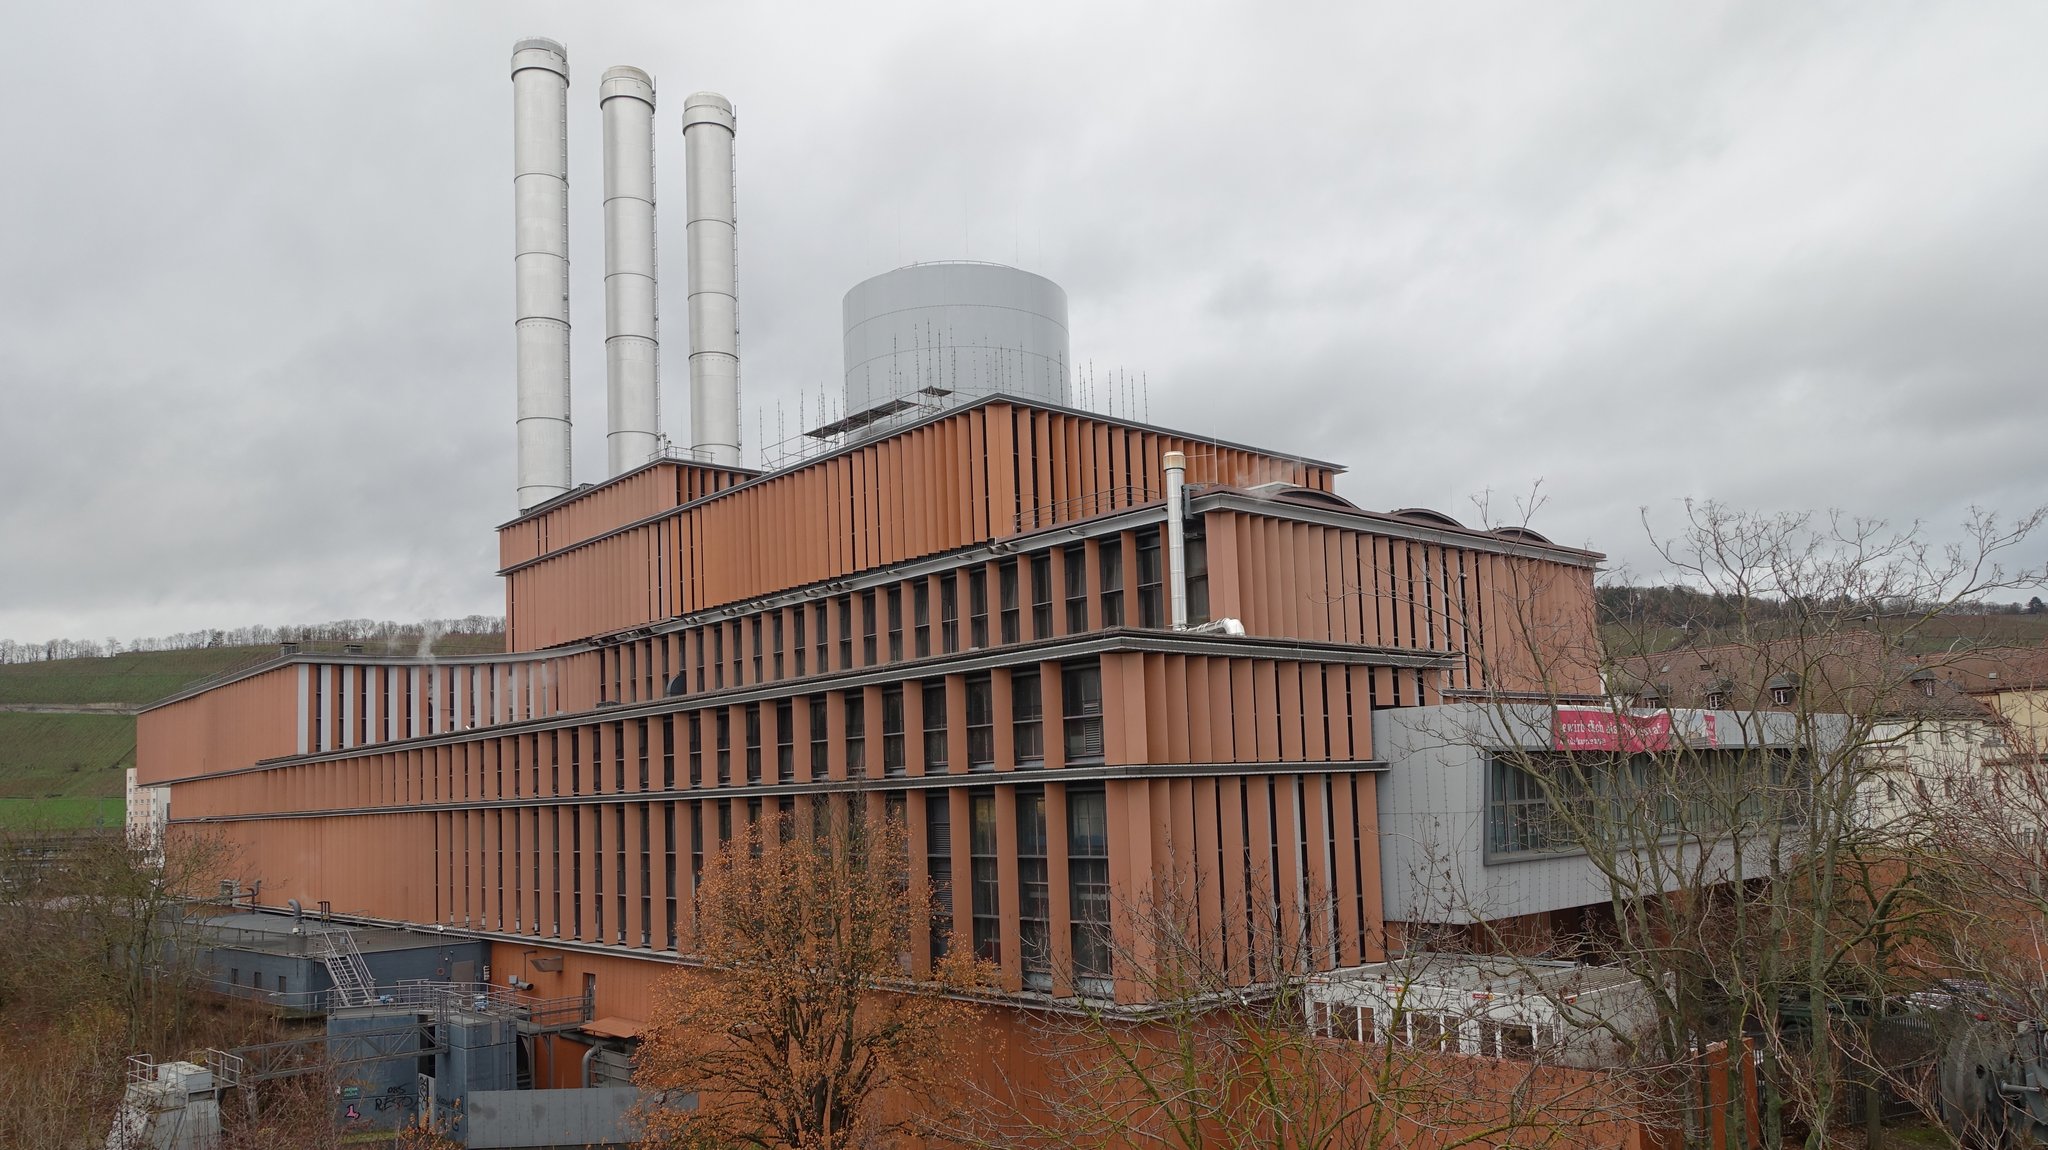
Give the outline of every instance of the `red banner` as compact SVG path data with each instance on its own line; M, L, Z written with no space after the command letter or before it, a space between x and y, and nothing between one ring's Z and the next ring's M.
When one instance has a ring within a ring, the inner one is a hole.
M1634 753L1669 750L1672 740L1672 716L1667 710L1643 715L1600 708L1578 708L1560 707L1555 710L1553 729L1553 749L1569 751L1608 751Z

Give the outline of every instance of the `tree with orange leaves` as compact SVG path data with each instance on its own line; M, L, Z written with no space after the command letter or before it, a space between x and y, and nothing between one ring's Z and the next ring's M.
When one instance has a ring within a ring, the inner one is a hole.
M933 973L935 985L912 987L906 976L912 923L926 912L912 903L904 830L888 818L848 817L840 806L825 831L800 828L788 819L751 825L708 859L699 888L693 950L701 965L676 971L657 988L652 1031L641 1049L635 1081L670 1098L694 1092L696 1106L660 1106L642 1115L649 1145L790 1147L831 1150L913 1130L941 1118L956 1087L949 1070L978 1011L955 995L987 980L961 947Z

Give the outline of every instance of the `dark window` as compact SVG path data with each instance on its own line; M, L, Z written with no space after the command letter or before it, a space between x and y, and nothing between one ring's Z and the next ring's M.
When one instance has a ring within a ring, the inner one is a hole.
M1044 793L1040 790L1020 789L1016 796L1020 909L1019 931L1023 982L1028 989L1048 991L1052 988L1049 936L1049 889L1047 863L1047 834Z
M792 646L794 658L793 667L796 676L801 677L807 673L806 629L807 609L800 604L792 613Z
M946 701L946 689L944 680L932 680L924 683L922 701L925 768L927 774L940 774L946 771L948 756Z
M714 625L710 629L713 645L712 660L713 688L722 688L725 684L725 628L721 625Z
M1103 627L1120 627L1124 624L1123 601L1123 574L1121 560L1121 542L1117 539L1105 539L1100 542L1098 552L1101 594L1101 618Z
M777 748L777 781L788 782L795 778L793 745L794 739L793 714L793 701L788 698L776 702Z
M1092 662L1067 664L1061 667L1062 703L1065 743L1065 760L1070 763L1100 760L1104 753L1103 728L1103 705L1099 663Z
M675 753L674 716L668 715L662 717L663 739L663 789L674 790L676 782ZM535 777L534 792L538 794L538 747L536 739L534 746L536 758L534 764Z
M716 781L720 786L729 783L731 776L730 768L731 746L730 717L729 709L722 707L715 711L715 721Z
M968 753L968 771L993 770L994 756L992 681L988 673L966 679L966 713Z
M883 767L885 776L900 777L906 773L905 726L903 688L900 684L887 687L882 692Z
M1159 530L1149 529L1138 534L1136 540L1139 625L1146 628L1158 628L1166 625L1162 599L1162 571Z
M844 692L845 733L847 773L849 778L864 778L866 773L865 749L865 700L863 691L857 689Z
M844 670L853 668L853 603L850 595L841 595L838 600L840 661L839 669Z
M1034 666L1015 669L1011 673L1013 736L1016 764L1042 763L1044 756L1041 683L1039 670Z
M815 673L824 674L830 669L828 650L830 630L828 620L829 604L821 600L812 605L812 618L814 637L816 648Z
M1110 906L1105 795L1100 791L1082 791L1069 788L1067 795L1070 912L1072 923L1072 953L1078 991L1085 995L1103 998L1111 997Z
M957 581L955 576L949 573L940 578L940 608L941 650L945 653L953 653L959 649L959 637L957 591Z
M930 952L934 962L944 958L948 951L948 942L953 929L953 881L950 806L947 791L934 790L926 793L926 824L927 872L931 895Z
M746 780L750 783L759 783L762 779L762 750L760 704L748 704L744 713L746 745L745 750L745 762Z
M1084 544L1066 548L1063 558L1067 628L1069 634L1081 634L1088 630L1086 550Z
M693 789L702 785L702 757L703 745L701 715L695 712L688 714L688 774L689 784Z
M876 592L872 590L862 592L861 603L863 666L874 666L877 662L877 615Z
M912 583L913 640L915 657L922 658L931 654L930 633L930 586L928 580L921 578Z
M985 568L978 566L968 572L970 625L969 636L970 648L977 649L988 646L988 604Z
M1209 585L1205 537L1195 534L1185 540L1185 561L1187 572L1187 621L1190 625L1208 622L1210 618Z
M704 631L700 629L689 638L690 645L694 652L695 690L701 693L706 689Z
M1053 597L1051 552L1041 552L1031 557L1031 569L1032 633L1036 640L1051 637L1053 626Z
M1001 641L1006 644L1018 642L1021 636L1019 597L1019 572L1017 560L1011 559L998 565Z
M742 641L741 622L736 619L730 623L731 679L734 686L740 685L743 681L744 661L742 649Z
M821 780L827 777L829 739L828 706L826 698L821 695L810 698L809 704L811 735L811 757L809 777L814 780Z
M990 962L1000 962L1000 921L995 798L991 791L976 791L970 795L970 852L972 883L972 940L976 956Z
M778 681L785 677L785 634L784 611L776 610L771 617L772 662L774 678Z
M752 681L758 683L764 679L764 665L763 620L761 615L757 614L750 621L750 630L753 676Z
M890 586L886 592L887 631L888 637L888 657L891 662L901 661L903 657L903 607L902 590L900 586Z

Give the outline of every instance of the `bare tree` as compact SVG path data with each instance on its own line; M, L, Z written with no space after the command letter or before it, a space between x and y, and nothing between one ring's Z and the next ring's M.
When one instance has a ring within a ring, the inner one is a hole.
M1246 954L1225 955L1222 941L1191 930L1200 900L1196 891L1169 889L1145 905L1122 908L1134 925L1112 949L1116 972L1138 988L1129 1004L1079 996L1046 1013L1030 1055L1052 1071L1044 1084L1007 1082L988 1088L983 1119L960 1136L982 1145L1112 1147L1147 1146L1188 1150L1247 1147L1333 1148L1589 1145L1602 1130L1621 1138L1599 1076L1561 1071L1533 1049L1517 1059L1466 1057L1435 1039L1414 1039L1399 1022L1384 1034L1341 1022L1316 999L1318 955L1328 950L1330 934L1311 909L1292 924L1275 900L1252 906ZM1397 1020L1403 1008L1398 993L1391 1006Z
M1656 633L1627 633L1628 620L1610 621L1605 642L1628 658L1594 650L1591 630L1560 625L1540 566L1509 567L1517 585L1490 646L1475 720L1447 733L1494 759L1486 832L1508 853L1576 852L1607 892L1612 927L1581 944L1606 953L1634 975L1655 1006L1654 1024L1634 1049L1635 1082L1692 1145L1709 1145L1720 1128L1776 1146L1793 1137L1822 1146L1858 1096L1867 1136L1878 1134L1877 1087L1891 1068L1877 1049L1880 1024L1898 994L1927 981L1930 943L1951 933L1957 912L1941 874L1952 864L1927 834L1933 802L1898 799L1900 748L1936 725L1981 719L1981 710L1942 686L1937 672L1959 652L1932 642L1940 620L1997 592L2040 583L2039 570L2007 571L2003 561L2040 526L2040 511L2010 525L1974 513L1955 544L1931 544L1920 530L1834 516L1751 514L1699 503L1675 538L1653 539L1668 576L1712 610ZM1698 1051L1716 1041L1759 1049L1757 1130L1736 1094L1712 1082ZM1489 944L1510 951L1521 942L1492 922ZM1600 682L1589 689L1587 665L1600 666Z

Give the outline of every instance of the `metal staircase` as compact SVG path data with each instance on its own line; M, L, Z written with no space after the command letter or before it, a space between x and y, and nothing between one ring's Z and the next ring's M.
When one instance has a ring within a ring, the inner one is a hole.
M351 930L320 931L314 938L316 956L324 962L330 974L338 1004L345 1006L366 1006L375 1001L374 984Z

